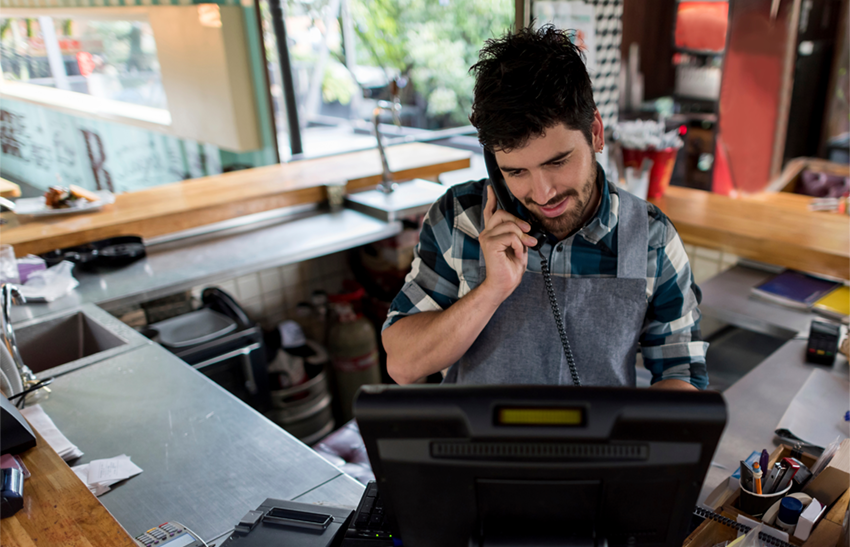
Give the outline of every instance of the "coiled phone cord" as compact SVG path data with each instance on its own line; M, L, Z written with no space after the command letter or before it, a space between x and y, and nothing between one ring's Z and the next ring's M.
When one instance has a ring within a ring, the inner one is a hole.
M568 340L559 306L555 295L548 263L541 250L537 249L540 257L541 269L557 328L572 379L574 386L581 386L570 345Z

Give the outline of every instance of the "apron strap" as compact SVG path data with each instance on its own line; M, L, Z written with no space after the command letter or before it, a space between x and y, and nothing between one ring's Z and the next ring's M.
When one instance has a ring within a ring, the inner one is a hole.
M617 277L628 279L645 279L647 271L648 231L648 212L646 202L642 200L625 190L619 188L617 195L619 201L618 224L618 254Z

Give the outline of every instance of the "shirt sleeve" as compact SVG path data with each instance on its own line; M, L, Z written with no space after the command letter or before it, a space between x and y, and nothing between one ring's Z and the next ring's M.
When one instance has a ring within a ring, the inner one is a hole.
M446 309L459 299L459 277L456 271L450 266L445 257L451 256L452 248L454 216L454 193L450 190L432 206L425 218L420 234L420 240L414 251L414 256L410 273L406 276L403 288L392 302L387 318L382 327L382 331L403 317L426 311L440 311Z
M657 224L661 227L663 245L653 249L650 245L650 259L654 253L656 272L653 289L640 342L645 367L652 373L652 384L662 380L676 379L688 382L702 390L708 386L708 378L705 358L708 344L702 340L699 327L701 292L695 283L684 246L672 223L662 214Z

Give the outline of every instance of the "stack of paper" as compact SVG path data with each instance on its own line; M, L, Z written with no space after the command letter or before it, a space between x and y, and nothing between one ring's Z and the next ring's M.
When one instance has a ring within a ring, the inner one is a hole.
M109 491L111 485L139 474L143 471L131 461L129 456L124 454L111 458L95 460L87 464L76 466L72 468L75 473L87 486L95 496L99 496Z
M84 454L62 434L51 419L44 411L40 405L36 404L28 407L21 410L21 413L63 460L70 461L80 457Z

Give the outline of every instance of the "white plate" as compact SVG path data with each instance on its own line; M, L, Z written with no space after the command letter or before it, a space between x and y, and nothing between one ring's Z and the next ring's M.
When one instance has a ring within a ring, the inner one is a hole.
M15 203L15 212L17 215L38 216L47 216L72 214L97 210L108 204L114 203L116 197L112 193L106 190L92 192L101 198L98 201L90 202L82 198L78 200L71 207L54 209L46 206L44 197L17 199Z

